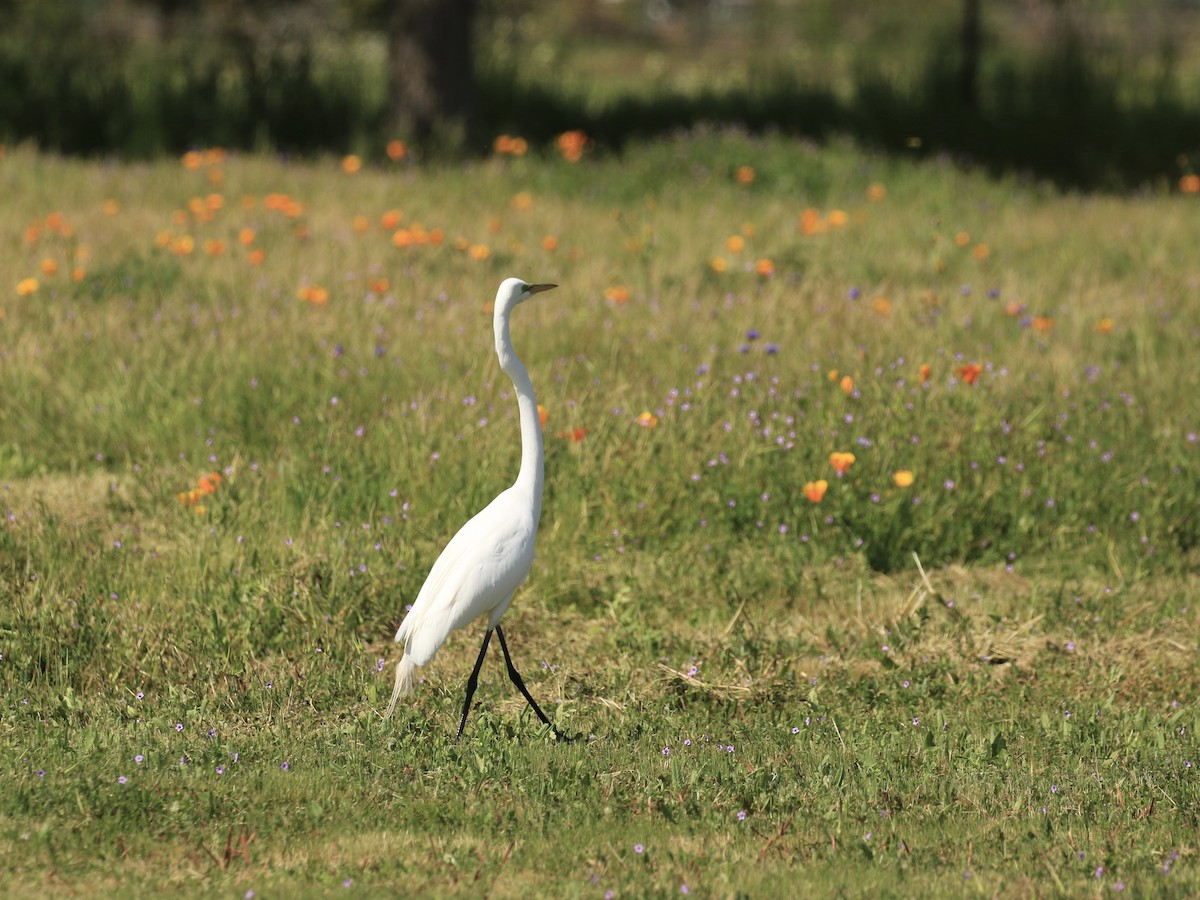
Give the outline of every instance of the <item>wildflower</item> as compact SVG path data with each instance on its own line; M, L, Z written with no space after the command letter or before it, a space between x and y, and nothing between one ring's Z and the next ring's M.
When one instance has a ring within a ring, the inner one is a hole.
M265 251L260 248L258 248L251 251L247 256L247 261L254 266L261 265L265 258Z
M886 188L881 182L874 182L867 188L867 199L873 202L879 202L885 199L887 192Z
M404 215L398 210L392 209L385 212L381 217L380 224L383 229L389 231L395 231L399 226Z
M756 174L755 170L750 165L743 165L738 167L734 174L735 181L741 185L749 185L755 180Z
M556 145L565 159L572 163L578 162L581 158L588 142L587 135L581 130L572 130L560 134L556 139Z
M773 262L768 258L761 258L755 262L755 271L757 275L764 278L768 278L774 276L775 272L775 268Z
M731 235L726 242L726 246L729 252L734 253L739 253L745 248L745 239L740 235Z
M568 432L562 431L558 432L558 437L569 441L573 443L579 443L583 441L588 432L587 428L577 426Z
M644 853L645 848L643 844L637 843L633 848L635 853L640 854Z
M1106 317L1101 319L1096 323L1095 328L1096 331L1101 334L1107 334L1112 331L1114 323L1113 319Z
M623 285L617 285L606 288L604 292L604 296L606 300L617 305L625 305L630 298L630 293L628 288Z
M965 231L960 231L955 235L954 240L955 244L960 247L964 247L968 245L971 239L969 233Z
M640 426L647 428L652 428L656 426L658 421L655 415L648 411L643 411L636 420Z
M712 257L709 263L710 267L715 273L720 274L725 272L727 268L727 264L726 260L720 257Z
M919 380L923 383L928 382L931 372L931 365L923 363L919 367L918 372Z
M325 306L328 302L329 297L328 290L320 286L313 285L302 288L299 293L299 298L306 301L315 306Z
M841 389L845 395L850 396L854 393L854 379L848 374L842 377L840 384Z
M1200 194L1200 175L1193 174L1189 174L1181 177L1179 181L1179 186L1182 193L1189 194Z
M956 372L963 382L969 385L974 385L982 371L982 366L977 363L971 363L957 368Z
M832 452L829 457L829 461L839 476L844 475L847 470L853 465L856 460L855 454L848 452Z
M118 776L118 783L123 785L126 784L128 779L124 775Z
M1037 333L1048 334L1054 329L1054 321L1052 317L1042 316L1035 316L1032 321L1032 326Z
M482 244L476 244L469 247L467 252L472 260L481 261L487 259L490 254L489 246Z
M844 227L847 223L849 218L846 212L842 210L836 209L829 212L827 218L828 223L831 227L836 228Z
M745 810L740 810L737 814L737 819L740 823L746 819L747 814Z
M18 296L25 297L30 296L36 292L39 287L39 283L37 279L32 277L27 277L18 282L16 289Z
M986 260L990 255L990 247L985 243L977 243L972 249L972 254L977 261L982 262Z
M506 134L502 134L496 138L493 144L494 152L501 155L523 156L527 152L528 146L527 142L524 138L518 137L513 137Z
M398 162L407 156L407 147L404 141L395 139L388 142L386 146L386 152L388 157L394 162Z
M892 301L886 297L880 297L873 301L872 308L875 314L881 318L885 318L890 315L892 308Z
M341 163L341 167L344 173L352 175L357 173L361 170L362 164L361 159L357 156L352 154L344 157Z
M537 407L540 427L544 428L544 427L547 422L549 417L547 409L542 404L538 404Z
M556 236L548 235L542 239L541 245L544 250L548 252L553 252L558 247L558 240Z
M901 488L906 488L912 485L914 480L914 473L909 470L898 470L893 475L893 480L896 485Z
M40 261L39 267L44 275L48 276L52 276L56 274L58 270L58 262L52 258L45 258Z
M182 156L181 161L182 165L190 171L198 170L203 165L203 155L198 151L193 150L187 152Z
M807 482L803 487L803 493L810 502L815 503L820 503L824 496L828 487L828 481L821 479L814 482Z
M827 229L822 221L820 210L810 207L804 209L801 214L799 225L801 233L806 236L810 236L824 232Z
M526 210L532 207L533 203L533 199L531 193L527 191L523 191L516 194L512 199L511 204L514 209L521 210Z

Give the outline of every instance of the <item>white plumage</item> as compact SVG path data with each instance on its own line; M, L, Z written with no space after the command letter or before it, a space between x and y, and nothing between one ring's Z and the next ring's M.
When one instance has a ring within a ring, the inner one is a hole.
M550 723L526 689L509 656L500 621L516 590L525 580L533 563L544 481L543 443L535 396L527 371L513 350L509 326L512 309L535 294L556 287L549 284L529 284L515 277L501 283L496 296L493 321L496 350L501 369L511 378L517 395L523 453L517 480L463 526L439 555L411 608L398 629L395 640L404 645L404 654L397 666L394 692L384 717L391 716L399 699L411 690L415 668L429 663L450 633L487 614L487 626L479 657L468 681L466 701L458 734L463 732L481 665L493 630L499 637L510 676L543 722Z

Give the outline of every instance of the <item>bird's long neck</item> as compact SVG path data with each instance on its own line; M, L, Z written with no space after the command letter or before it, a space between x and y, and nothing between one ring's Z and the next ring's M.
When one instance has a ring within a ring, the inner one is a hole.
M497 309L494 320L496 350L501 369L511 378L516 392L519 412L522 449L520 469L513 487L528 492L534 501L535 523L540 516L544 480L543 449L543 439L533 386L525 367L516 355L511 342L509 323L509 310Z

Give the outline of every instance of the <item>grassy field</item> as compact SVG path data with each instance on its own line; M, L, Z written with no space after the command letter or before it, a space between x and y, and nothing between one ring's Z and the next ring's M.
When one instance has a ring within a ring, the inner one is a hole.
M457 168L296 164L209 152L147 165L87 164L10 148L0 163L6 199L0 230L0 364L7 397L0 409L0 846L6 895L84 894L624 896L1193 896L1200 892L1199 520L1200 268L1195 252L1196 196L1164 192L1128 197L1080 195L857 150L701 131L608 157L502 156ZM491 352L489 301L505 275L563 285L518 310L512 330L547 414L547 484L537 564L504 623L531 692L575 743L556 744L508 683L494 647L462 743L450 744L480 628L453 636L392 721L379 717L391 690L392 635L444 541L515 476L519 454L515 399Z

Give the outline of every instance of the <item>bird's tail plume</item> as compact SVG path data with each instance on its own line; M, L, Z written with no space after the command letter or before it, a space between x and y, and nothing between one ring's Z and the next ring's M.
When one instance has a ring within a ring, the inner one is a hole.
M414 679L415 664L407 654L397 663L395 684L390 702L384 714L385 719L390 717L393 713L399 698L411 691Z

